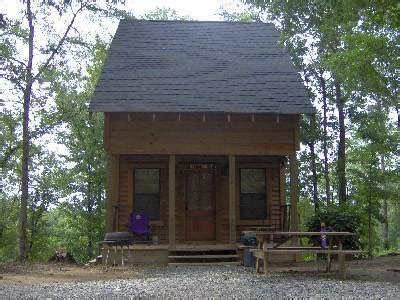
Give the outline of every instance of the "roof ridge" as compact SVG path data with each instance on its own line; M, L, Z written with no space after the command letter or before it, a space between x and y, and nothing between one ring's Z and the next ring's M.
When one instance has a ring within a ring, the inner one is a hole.
M120 22L141 23L199 23L206 24L204 23L217 24L247 24L255 24L260 25L262 24L267 25L271 25L276 26L272 23L270 22L254 21L256 22L240 21L216 21L218 20L212 21L192 20L150 20L142 19L127 18L123 19L120 19Z

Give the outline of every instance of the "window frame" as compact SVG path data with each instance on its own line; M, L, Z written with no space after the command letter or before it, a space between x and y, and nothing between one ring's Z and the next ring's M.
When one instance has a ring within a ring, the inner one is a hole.
M133 205L133 211L135 211L136 197L137 194L135 188L136 190L136 171L139 170L157 170L158 172L158 193L141 193L139 194L158 195L158 205L159 209L158 214L159 219L150 219L150 221L160 221L161 219L161 169L156 167L152 168L146 167L135 167L137 168L133 168L133 199L132 197Z
M271 212L272 208L272 194L271 169L273 166L269 163L242 163L238 162L236 168L236 186L237 184L236 193L236 216L238 225L268 225L272 224ZM266 219L241 219L240 212L240 207L241 185L241 169L265 169L265 182L266 210Z
M165 200L168 195L168 177L168 164L164 163L158 163L144 162L142 163L138 162L135 163L130 163L128 169L128 194L129 200L127 209L130 215L134 211L135 191L135 169L159 169L159 196L160 206L159 220L150 220L150 225L160 226L164 226L166 221L165 218L166 210L165 205L166 205L165 201L167 201L167 205L169 200Z

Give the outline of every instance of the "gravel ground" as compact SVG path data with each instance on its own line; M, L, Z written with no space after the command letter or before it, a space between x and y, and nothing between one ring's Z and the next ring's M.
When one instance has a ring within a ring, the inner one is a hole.
M298 298L358 298L362 299L369 298L400 299L400 284L376 282L331 279L311 274L297 273L276 273L267 277L254 273L253 269L249 269L242 267L222 266L208 267L167 267L153 268L142 278L138 279L98 281L75 283L53 283L30 285L20 285L0 283L0 298L12 299L31 298L68 298L72 299L93 298L99 299L152 298L235 298Z

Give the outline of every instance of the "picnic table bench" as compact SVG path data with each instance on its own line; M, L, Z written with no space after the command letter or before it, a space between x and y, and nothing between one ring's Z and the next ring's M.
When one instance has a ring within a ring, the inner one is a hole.
M356 250L347 250L343 249L343 242L346 237L357 235L349 232L284 232L262 231L246 231L243 233L251 233L255 235L258 242L258 248L251 250L256 258L256 272L258 272L261 266L261 262L263 262L263 269L265 274L269 274L268 259L270 254L275 253L287 254L308 253L319 253L327 255L326 270L329 273L331 264L331 255L338 255L339 268L339 272L342 278L346 278L345 255L350 254L364 253L366 251ZM319 236L323 235L327 236L328 242L328 247L323 247L289 246L281 246L293 238ZM279 239L279 243L274 243L274 241ZM338 243L334 246L334 241Z

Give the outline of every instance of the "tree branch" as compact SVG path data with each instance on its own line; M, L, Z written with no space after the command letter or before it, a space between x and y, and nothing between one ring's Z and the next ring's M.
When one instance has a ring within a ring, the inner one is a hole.
M42 74L44 69L48 66L53 59L55 55L60 49L64 43L65 40L69 32L73 25L78 14L84 7L84 6L81 2L81 5L79 9L75 12L67 28L62 37L58 43L56 47L46 61L41 67L38 72L34 77L33 75L32 82L33 82Z
M25 67L26 68L27 66L24 62L12 57L10 57L6 58L17 63Z
M22 85L18 78L11 75L12 74L8 75L6 74L5 73L4 78L7 80L12 83L16 85L16 87L20 89L23 93L25 91L25 87L23 86Z

